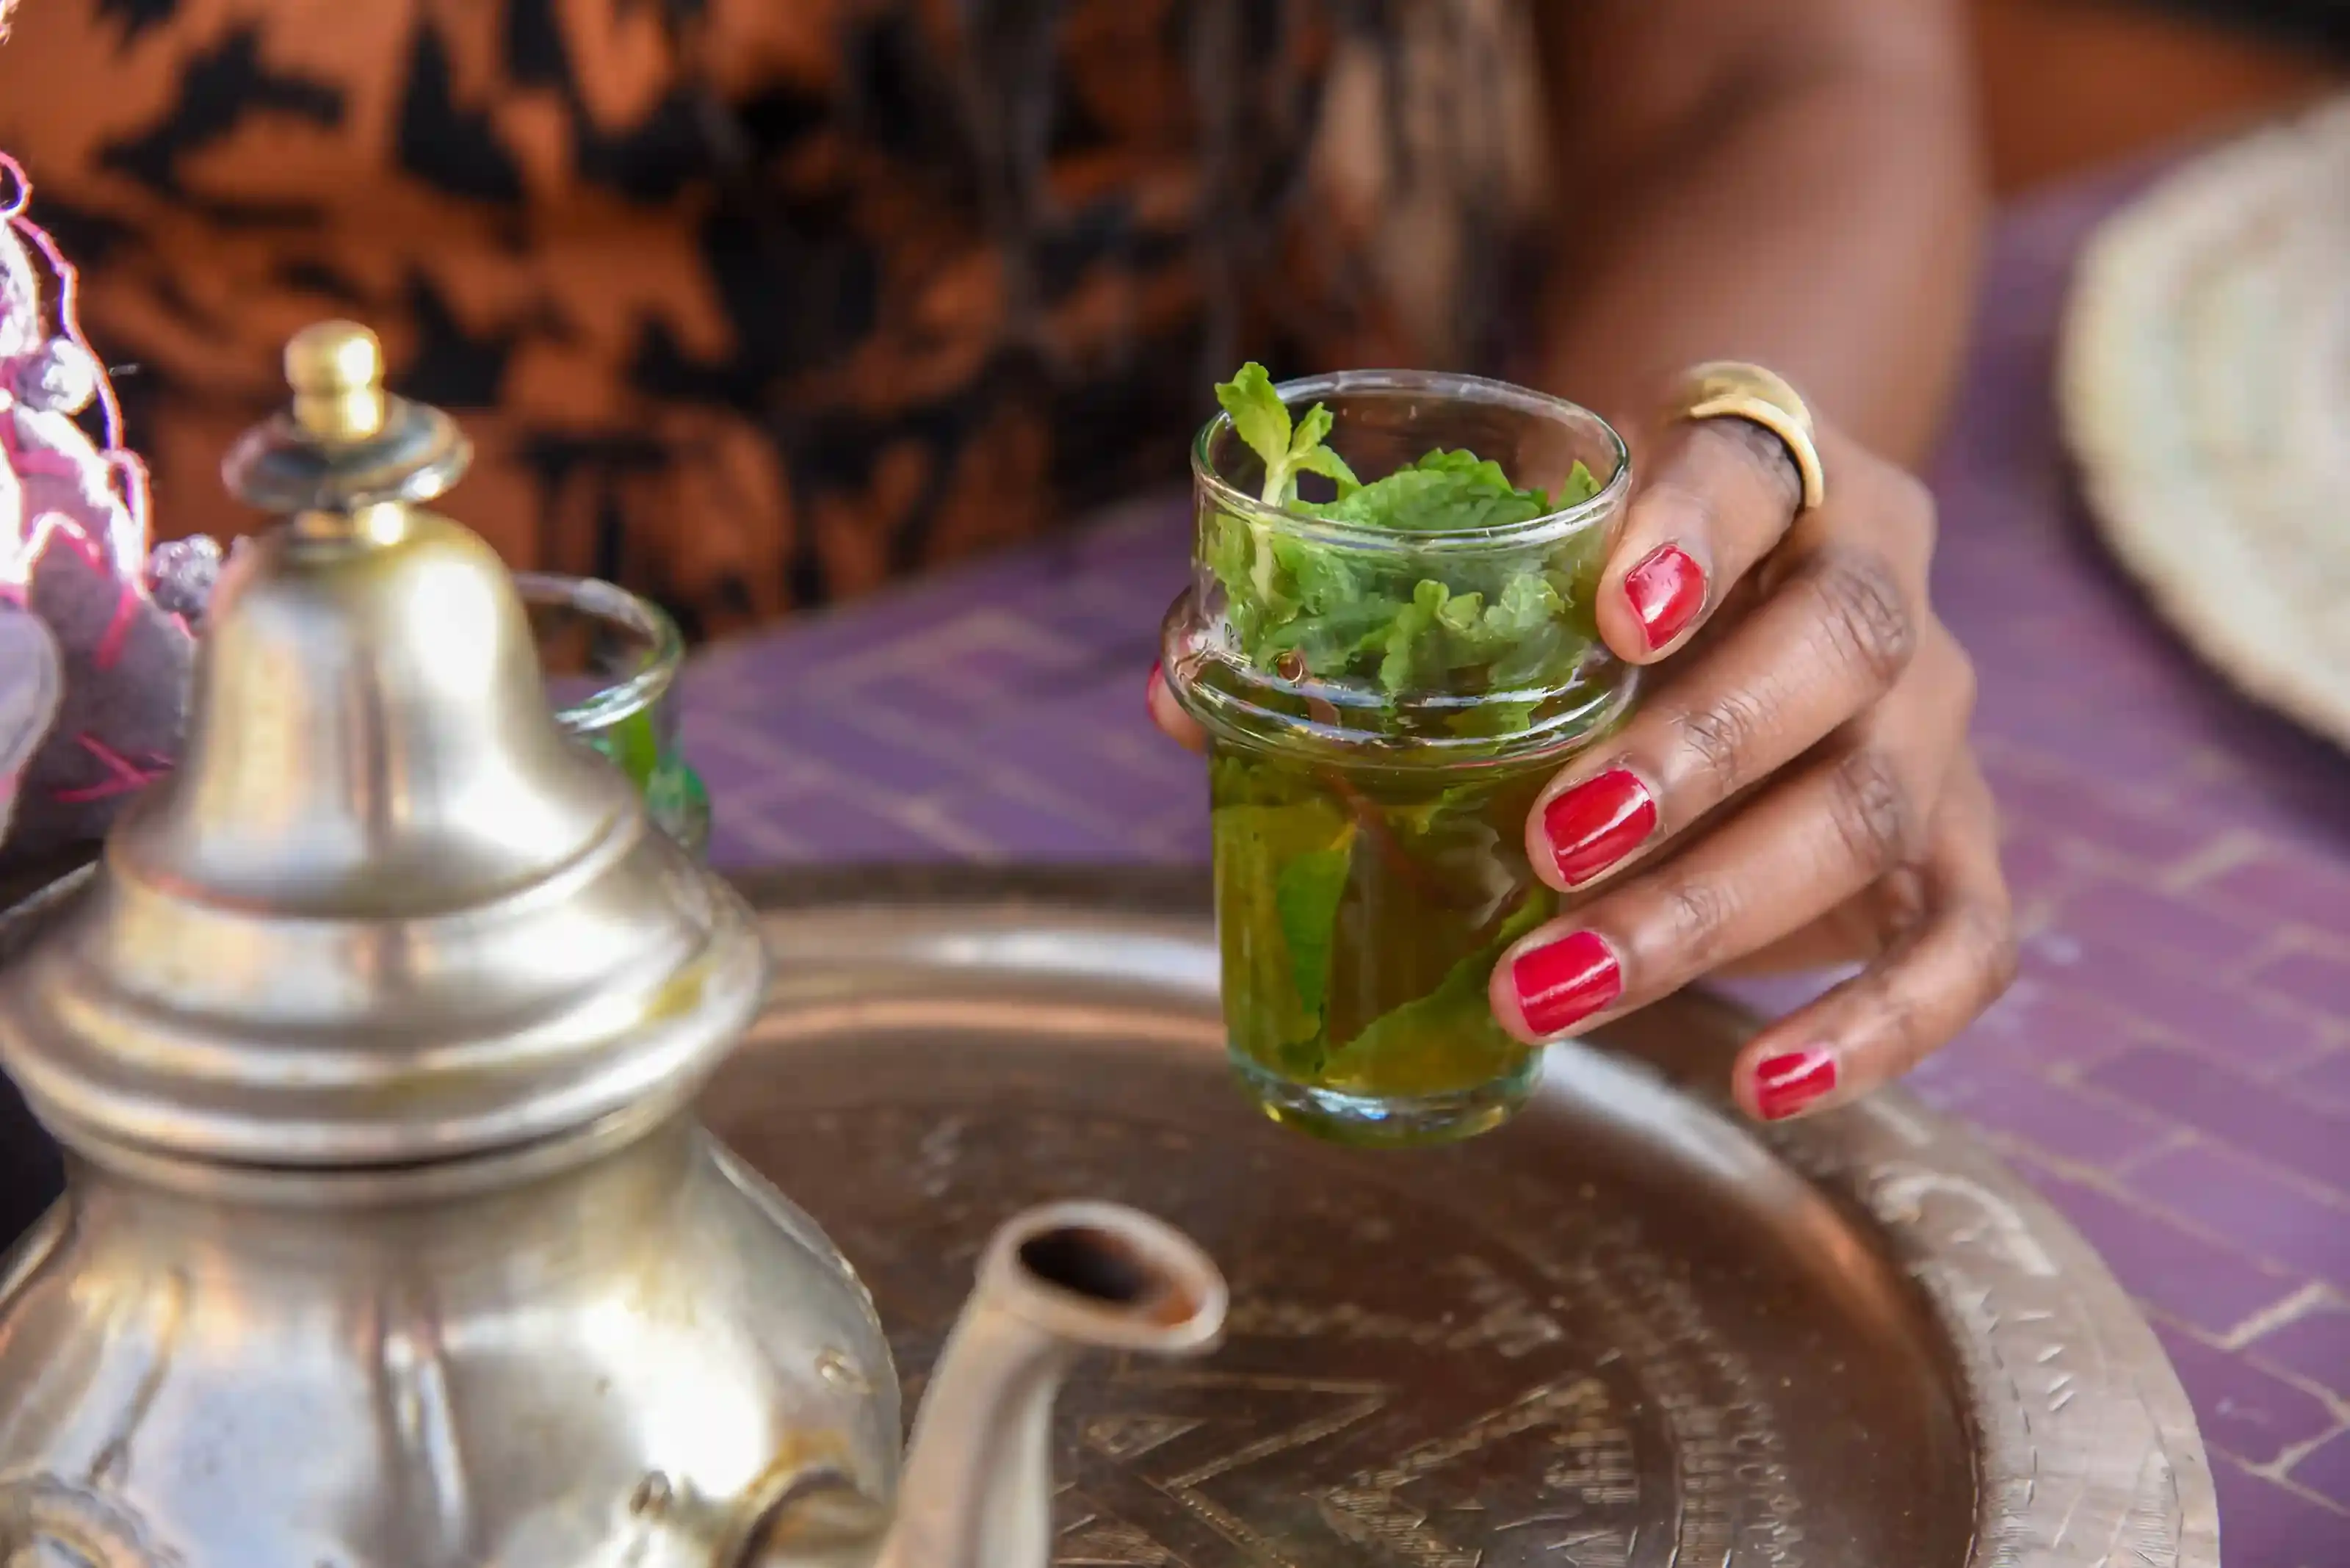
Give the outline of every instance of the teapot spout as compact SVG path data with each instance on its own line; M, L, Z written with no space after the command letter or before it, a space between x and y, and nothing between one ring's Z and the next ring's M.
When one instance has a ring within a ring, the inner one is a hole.
M1222 1334L1229 1292L1220 1271L1198 1245L1160 1221L1122 1206L1081 1200L1034 1209L1000 1229L982 1257L975 1287L943 1351L917 1417L896 1513L875 1568L1045 1568L1051 1558L1051 1419L1054 1402L1069 1365L1089 1349L1184 1357L1211 1350Z

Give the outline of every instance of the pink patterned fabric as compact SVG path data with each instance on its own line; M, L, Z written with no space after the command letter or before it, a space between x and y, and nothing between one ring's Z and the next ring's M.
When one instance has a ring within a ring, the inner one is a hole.
M82 337L75 308L76 274L48 236L25 215L31 187L15 161L0 153L0 861L50 854L101 836L125 801L170 765L179 751L194 639L185 618L158 600L150 585L148 499L143 467L122 444L120 413L107 373ZM102 437L94 441L79 420L95 406ZM182 576L192 552L182 545L171 559Z

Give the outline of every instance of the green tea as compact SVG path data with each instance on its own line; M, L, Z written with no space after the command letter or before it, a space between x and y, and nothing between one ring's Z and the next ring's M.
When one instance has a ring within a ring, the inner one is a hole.
M1461 1124L1454 1103L1497 1085L1514 1090L1535 1054L1495 1023L1487 1001L1487 978L1503 949L1554 913L1555 896L1534 878L1523 850L1523 825L1548 765L1455 773L1314 764L1271 753L1221 748L1211 764L1215 891L1227 1026L1234 1058L1297 1090L1282 1119L1376 1142L1385 1121L1399 1140L1420 1136L1409 1103L1441 1109L1454 1137L1479 1130L1474 1118ZM1335 1096L1355 1102L1401 1102L1394 1117L1344 1116L1319 1126L1312 1106Z

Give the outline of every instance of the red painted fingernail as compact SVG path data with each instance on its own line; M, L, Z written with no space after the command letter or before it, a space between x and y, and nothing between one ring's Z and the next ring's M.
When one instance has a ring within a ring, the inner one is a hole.
M1545 806L1542 824L1560 876L1571 886L1586 882L1609 868L1646 840L1658 825L1658 806L1644 784L1627 769L1618 767L1608 770L1565 791Z
M1824 1048L1812 1047L1805 1050L1770 1056L1758 1064L1754 1071L1754 1099L1761 1117L1773 1121L1793 1116L1835 1089L1838 1076L1835 1057Z
M1703 572L1694 558L1677 546L1666 544L1648 554L1626 575L1623 590L1642 628L1651 651L1668 645L1693 621L1704 605L1706 587Z
M1530 950L1513 961L1511 980L1530 1030L1544 1036L1560 1033L1614 1002L1623 992L1620 966L1603 939L1592 931L1576 931L1556 942Z
M1152 711L1155 718L1155 704L1153 701L1153 692L1160 679L1164 661L1154 660L1146 680L1146 707Z

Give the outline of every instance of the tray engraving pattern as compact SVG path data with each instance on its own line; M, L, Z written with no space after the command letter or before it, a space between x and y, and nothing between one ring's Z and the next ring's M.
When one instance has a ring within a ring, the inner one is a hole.
M1654 1009L1596 1051L1555 1051L1534 1107L1511 1129L1448 1151L1370 1157L1331 1150L1254 1119L1225 1080L1208 932L1182 897L970 872L926 875L916 888L795 879L760 894L782 975L765 1014L704 1104L715 1129L827 1227L871 1287L914 1398L992 1225L1024 1203L1083 1192L1143 1205L1190 1229L1227 1268L1235 1293L1227 1345L1205 1364L1172 1369L1106 1363L1080 1374L1061 1410L1058 1562L1126 1568L1394 1564L1399 1568L1862 1568L1866 1565L2215 1568L2210 1482L2183 1397L2147 1330L2085 1247L1968 1137L1902 1096L1794 1131L1757 1136L1672 1085L1710 1080L1744 1021L1700 997Z

